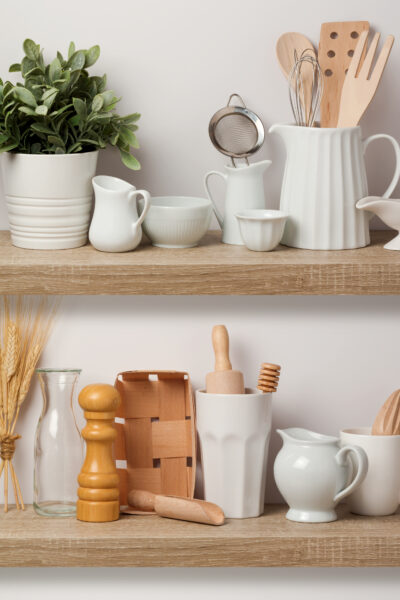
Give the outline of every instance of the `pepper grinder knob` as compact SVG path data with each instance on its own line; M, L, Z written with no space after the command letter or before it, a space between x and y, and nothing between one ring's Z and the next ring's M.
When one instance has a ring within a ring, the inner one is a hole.
M119 478L113 457L112 448L117 434L114 425L116 411L121 401L119 393L113 386L106 384L91 384L82 389L79 395L79 403L83 410L87 424L82 431L82 435L86 442L86 456L78 480L77 520L89 522L105 522L117 520L119 516Z

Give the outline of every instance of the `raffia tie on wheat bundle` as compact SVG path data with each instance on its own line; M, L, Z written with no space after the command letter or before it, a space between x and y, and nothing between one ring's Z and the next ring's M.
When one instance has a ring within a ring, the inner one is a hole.
M14 297L2 296L0 300L0 478L4 473L4 511L8 512L8 484L11 479L17 509L24 509L24 504L18 479L12 462L16 447L15 443L21 436L14 433L21 407L28 393L32 377L44 346L47 341L59 302L47 297L26 297L20 296Z

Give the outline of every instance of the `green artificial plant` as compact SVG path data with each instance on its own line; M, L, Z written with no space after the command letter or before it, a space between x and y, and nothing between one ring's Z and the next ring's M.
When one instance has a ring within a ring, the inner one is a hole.
M114 111L118 100L113 91L106 89L106 76L89 76L88 69L99 59L100 49L97 45L87 50L76 50L73 42L69 45L68 58L64 59L60 51L50 64L45 64L41 47L28 38L22 45L25 55L21 62L10 66L9 72L21 72L24 82L15 84L0 79L0 153L7 151L32 154L52 154L79 153L105 148L108 144L118 147L123 162L129 169L140 170L140 163L131 153L131 149L139 147L135 132L138 128L136 123L140 116L136 113L121 117Z

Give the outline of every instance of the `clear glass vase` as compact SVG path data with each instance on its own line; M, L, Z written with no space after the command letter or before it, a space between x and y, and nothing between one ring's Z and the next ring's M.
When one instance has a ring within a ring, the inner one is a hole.
M73 406L76 384L81 371L73 369L37 369L43 397L43 408L36 431L34 465L34 508L39 515L52 517L71 516L76 515L77 486L77 478L83 462L83 441L76 420Z

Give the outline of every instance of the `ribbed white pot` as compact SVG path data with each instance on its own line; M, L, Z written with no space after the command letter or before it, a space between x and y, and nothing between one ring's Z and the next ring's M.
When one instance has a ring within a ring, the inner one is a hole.
M15 246L32 249L66 249L78 247L86 244L91 213L93 193L91 179L95 175L98 156L98 151L84 153L52 155L8 153L1 154L1 167L12 242Z

